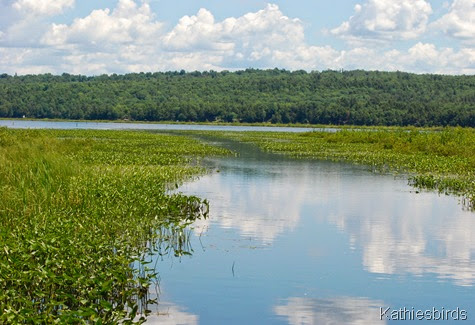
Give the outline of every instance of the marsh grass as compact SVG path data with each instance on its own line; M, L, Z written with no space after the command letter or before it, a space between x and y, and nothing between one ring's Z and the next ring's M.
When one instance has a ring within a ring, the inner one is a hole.
M202 172L201 168L190 164L192 158L225 152L185 137L141 132L107 131L84 131L14 130L0 129L0 254L0 323L122 323L143 322L148 312L148 305L155 302L148 297L149 287L157 275L155 268L149 266L148 258L152 252L158 251L162 254L187 255L190 250L186 228L194 219L207 216L207 203L198 198L168 193L167 189Z

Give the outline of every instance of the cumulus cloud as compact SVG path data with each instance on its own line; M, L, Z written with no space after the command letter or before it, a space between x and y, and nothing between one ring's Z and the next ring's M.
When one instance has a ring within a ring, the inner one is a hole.
M24 58L26 54L27 55L29 51L25 49L17 49L12 51L12 50L5 48L0 48L0 64L1 66L10 65L18 65L24 62Z
M57 70L53 68L55 58L54 57L51 50L47 49L31 48L15 48L7 47L9 48L0 47L0 73L6 73L13 74L17 73L21 75L24 74L35 74L56 72Z
M393 71L407 71L419 73L462 74L475 74L475 49L469 47L458 50L451 48L440 48L430 43L419 42L406 50L400 50L392 49L386 50L373 47L355 47L349 50L338 50L328 46L324 47L304 46L285 51L275 51L270 59L277 66L282 66L290 70L303 69L307 70L340 69L350 70L357 69Z
M0 46L17 47L38 47L38 41L48 27L46 19L64 12L65 10L74 6L75 0L7 0L0 2Z
M320 54L324 54L318 62L323 66L330 60L331 49L327 47L308 47L305 43L304 29L301 20L286 17L276 5L269 4L264 9L235 18L231 17L217 23L211 11L200 9L196 15L184 16L168 33L162 30L163 24L156 20L148 4L143 2L141 6L131 0L120 0L115 9L95 10L86 17L77 19L71 24L53 24L41 39L43 45L55 47L70 52L64 59L88 69L96 67L92 70L106 72L115 67L115 71L122 72L134 71L139 68L160 69L214 70L231 69L235 66L246 67L256 64L260 67L271 67L280 66L282 59L295 66L302 59L294 58L288 52L298 50L298 57L302 58ZM98 62L107 57L107 61Z
M377 40L381 41L396 40L406 40L416 38L426 30L427 24L432 11L431 5L425 0L369 0L362 5L358 4L354 7L355 13L350 17L348 21L343 22L340 26L332 30L331 33L351 41L366 40Z
M204 49L222 51L233 50L234 46L233 42L230 40L226 42L221 40L223 31L228 25L215 24L214 16L207 9L200 9L196 15L192 16L185 16L179 20L178 24L164 38L164 43L169 50L186 51L193 49Z
M70 44L79 44L84 46L95 45L107 45L121 43L128 43L141 44L156 40L159 34L162 24L154 19L154 15L146 2L139 6L133 0L119 0L116 8L112 11L108 9L92 11L90 15L84 18L75 19L71 25L59 24L53 24L42 39L43 44L59 46Z
M341 61L342 52L335 49L329 46L320 47L314 46L300 45L300 46L285 50L277 50L272 53L271 60L274 66L284 66L288 69L298 70L299 69L309 70L328 69L341 69L344 65Z
M475 74L475 49L471 48L463 48L457 51L452 48L438 48L434 44L418 42L406 51L396 50L395 49L383 51L377 49L365 47L357 47L347 51L342 51L341 57L339 61L341 68L350 69L385 70L392 71L400 70L421 73L460 74Z
M47 15L64 10L74 4L73 0L48 1L16 0L0 1L0 8L7 19L0 20L0 49L7 53L22 53L18 56L7 55L0 60L0 69L6 72L41 71L92 74L168 70L232 70L250 67L261 68L284 68L293 70L356 69L403 70L415 72L466 73L475 73L473 47L462 44L461 49L445 48L426 42L415 43L409 50L382 48L371 42L354 43L352 48L341 50L328 45L310 45L305 39L304 23L299 19L286 16L277 5L268 4L261 10L218 21L208 9L201 9L194 15L182 17L175 26L165 30L165 24L157 19L147 1L119 0L114 8L93 10L89 15L77 18L68 24L49 23L44 19ZM393 39L406 39L422 33L426 26L427 18L431 11L430 5L423 0L407 1L368 0L366 3L355 7L355 15L331 33L352 40L376 39L389 41ZM459 7L463 0L456 0L447 15L441 18L438 26L446 26L446 32L461 38L470 36L470 27L456 33L449 23L442 24L443 21L455 21L454 15L461 15ZM30 12L43 13L43 16L34 15ZM14 22L9 25L4 22L9 19Z
M297 19L292 19L284 15L277 5L268 4L266 8L254 13L249 13L237 18L232 17L216 23L212 14L207 9L201 9L196 16L184 16L179 22L164 38L165 49L169 51L179 51L202 50L222 53L237 59L246 58L252 61L259 61L266 57L272 56L276 51L290 49L304 44L304 29L301 21Z
M454 0L450 8L448 13L432 24L433 27L442 31L447 35L471 43L475 43L475 2L472 0Z
M12 7L22 13L36 15L46 15L50 16L55 15L62 13L65 9L70 8L74 6L75 0L16 0L12 5Z

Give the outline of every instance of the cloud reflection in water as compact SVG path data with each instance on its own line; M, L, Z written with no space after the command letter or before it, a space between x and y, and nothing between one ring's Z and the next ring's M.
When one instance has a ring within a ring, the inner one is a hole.
M440 196L434 193L410 194L411 188L406 185L404 180L395 180L390 176L375 175L347 165L321 162L240 161L236 159L220 167L222 172L206 176L196 182L188 184L181 189L185 192L208 198L210 202L211 218L197 223L197 227L205 227L215 224L222 228L235 229L244 237L250 237L265 244L273 244L280 235L289 235L299 224L303 216L309 216L333 226L348 236L349 249L361 249L363 266L369 272L379 274L402 274L407 273L418 275L433 273L440 279L451 279L459 286L473 286L475 279L475 219L473 213L463 210L454 197Z
M315 324L322 325L345 324L350 325L360 325L385 324L386 320L380 320L380 307L384 306L384 303L380 301L373 301L366 298L343 297L324 299L318 299L294 297L285 300L286 304L273 307L276 316L285 317L290 325L311 325Z
M182 307L169 303L161 302L160 303L158 315L156 314L147 317L146 325L153 325L157 324L164 325L176 325L180 324L195 325L199 324L199 317L193 314L185 312Z

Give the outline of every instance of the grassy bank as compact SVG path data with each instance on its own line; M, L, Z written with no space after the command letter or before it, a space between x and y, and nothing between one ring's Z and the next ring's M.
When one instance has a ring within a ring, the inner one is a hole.
M444 193L460 195L465 205L473 209L475 205L475 130L466 128L446 128L441 131L433 132L425 132L420 129L389 129L383 128L368 130L344 130L335 133L323 132L310 132L301 134L256 132L244 133L226 132L219 135L237 140L254 143L265 150L301 158L327 159L353 162L370 166L374 170L408 174L410 184L421 189L431 189Z
M197 198L167 194L167 189L204 171L193 163L197 158L212 154L223 154L223 150L208 146L186 137L139 132L115 131L90 131L10 130L2 128L0 132L0 252L0 323L104 323L131 322L140 313L146 313L148 288L157 274L147 267L147 254L152 250L160 249L162 254L187 254L187 235L183 230L190 221L206 215L206 203Z

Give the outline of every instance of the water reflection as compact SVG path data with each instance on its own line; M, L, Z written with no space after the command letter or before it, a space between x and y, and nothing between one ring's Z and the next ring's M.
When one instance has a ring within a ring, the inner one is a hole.
M423 309L435 307L466 308L471 315L475 299L472 287L475 281L474 213L463 210L456 198L429 193L414 194L405 179L373 174L361 167L322 161L299 161L266 154L238 145L241 157L212 160L208 164L215 172L180 188L182 192L208 199L210 203L210 218L195 224L195 236L190 237L194 257L185 257L178 262L161 260L160 268L162 299L185 307L186 313L199 316L199 322L206 324L371 324L379 322L379 308L386 306Z
M380 307L386 305L380 301L375 301L365 298L344 297L324 299L318 299L293 297L286 300L284 305L274 306L274 311L277 316L286 318L288 324L295 325L311 325L316 324L323 325L338 324L359 325L386 324L386 320L381 320L380 315Z
M146 324L151 325L159 324L162 325L176 325L180 324L195 325L199 324L199 317L196 315L187 312L181 307L171 303L161 302L158 310L158 314L154 314L148 317Z
M203 220L194 225L198 227L209 226L209 222L216 222L223 228L238 229L243 237L250 237L265 244L271 244L279 234L293 229L298 223L300 214L299 209L304 193L302 188L292 194L281 190L285 188L281 180L271 181L260 184L254 184L250 186L244 182L234 182L225 175L215 175L202 181L195 183L188 187L191 192L199 188L207 192L215 190L219 193L210 203L210 210L215 218L213 221ZM292 199L297 200L286 204L285 202Z
M360 249L365 270L378 274L400 274L409 273L415 275L433 273L440 279L451 279L459 286L472 286L475 280L475 219L472 212L465 211L458 205L456 198L429 193L413 194L404 179L395 179L391 176L372 174L359 167L325 162L295 161L268 155L255 158L247 152L249 156L213 161L220 171L181 188L185 192L208 198L211 210L211 219L197 223L197 227L209 227L215 224L222 228L238 230L242 237L258 240L263 244L272 245L280 235L293 232L300 222L302 215L311 214L320 221L334 225L348 237L348 244L351 249Z
M196 223L197 227L209 226L213 222L217 223L223 228L238 229L243 237L248 237L269 244L273 242L279 234L293 230L299 222L303 207L308 204L324 203L332 193L338 193L337 188L340 184L333 182L341 177L340 171L328 167L334 165L323 162L319 165L313 164L289 164L287 160L279 161L266 159L250 160L231 159L219 162L220 173L216 173L206 176L195 182L183 186L180 190L186 193L192 193L209 198L213 219Z
M379 194L377 200L364 200L366 189L361 196L356 194L348 197L345 204L329 208L329 213L326 220L336 225L344 232L349 235L352 245L361 246L363 253L363 264L366 270L373 273L390 274L410 273L416 275L422 275L426 273L435 273L439 279L452 279L455 284L463 286L473 286L475 278L475 219L473 213L459 209L451 209L453 198L447 197L438 197L432 193L424 193L416 195L409 193L392 193L389 188L379 187Z

